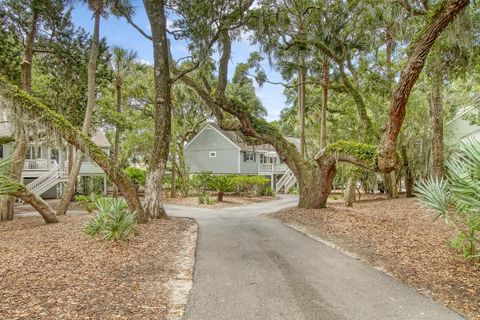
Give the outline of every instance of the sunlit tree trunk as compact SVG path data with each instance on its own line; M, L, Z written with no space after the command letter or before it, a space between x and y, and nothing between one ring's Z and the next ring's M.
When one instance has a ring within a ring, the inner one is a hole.
M153 148L149 164L146 186L145 197L145 210L148 215L153 218L168 218L165 212L162 199L163 183L163 178L169 154L169 149L171 137L171 81L170 76L169 53L164 2L163 0L145 0L144 3L151 26L154 57L155 87L155 117L154 119L155 127Z
M98 58L99 37L99 33L101 12L101 8L96 8L94 15L94 28L88 66L87 105L82 131L86 135L90 135L91 124L95 105L96 83L96 66ZM79 150L77 150L75 157L62 198L57 209L57 214L61 215L66 214L71 200L74 194L75 188L82 163L83 153Z

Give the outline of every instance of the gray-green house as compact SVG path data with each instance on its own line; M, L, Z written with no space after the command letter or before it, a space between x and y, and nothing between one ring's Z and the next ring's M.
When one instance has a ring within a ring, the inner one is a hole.
M272 187L278 179L289 171L288 167L281 160L273 147L267 144L255 146L251 146L242 141L241 137L235 131L224 131L217 125L213 123L207 123L199 132L184 148L185 160L190 173L210 172L215 174L263 175L272 177ZM286 138L298 147L300 142L298 138Z

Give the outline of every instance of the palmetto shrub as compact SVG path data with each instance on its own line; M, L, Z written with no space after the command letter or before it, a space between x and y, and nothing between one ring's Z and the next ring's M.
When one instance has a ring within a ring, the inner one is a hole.
M221 202L222 200L223 202L223 195L227 192L229 192L234 191L235 187L235 181L229 176L212 176L212 177L209 182L209 186L216 191L217 191L217 201Z
M85 228L85 233L91 237L99 237L104 240L111 240L113 241L124 240L136 233L136 222L134 214L130 210L124 200L119 198L107 198L103 197L98 199L95 203L97 207L98 211Z
M415 188L415 192L420 201L426 206L438 214L438 216L454 224L458 231L457 235L451 242L451 246L457 250L461 250L464 256L471 259L480 259L480 141L471 139L461 144L460 153L446 162L447 172L445 179L439 179L429 178L418 183Z

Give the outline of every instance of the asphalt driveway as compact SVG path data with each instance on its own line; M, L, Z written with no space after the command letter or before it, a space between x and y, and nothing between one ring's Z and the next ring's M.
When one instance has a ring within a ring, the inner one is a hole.
M333 320L342 319L375 320L418 320L454 320L463 318L445 307L430 300L413 289L402 284L385 274L363 263L302 234L275 220L261 215L295 205L298 199L293 196L284 196L277 200L240 207L214 210L167 205L167 211L170 215L194 218L200 227L193 286L183 320L259 319L264 320Z

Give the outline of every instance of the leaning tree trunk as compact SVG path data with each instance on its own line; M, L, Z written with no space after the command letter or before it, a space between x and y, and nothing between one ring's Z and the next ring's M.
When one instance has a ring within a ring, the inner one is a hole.
M15 140L15 148L11 155L9 171L9 177L16 181L20 181L22 172L23 171L28 147L28 130L23 122L21 109L17 109L14 116ZM22 89L30 94L31 91L33 55L34 43L37 31L38 18L38 11L32 6L32 13L30 29L27 35L23 55L23 59L21 65L21 79ZM0 221L8 221L13 219L14 215L14 207L15 197L8 196L0 200Z
M41 118L43 124L52 130L56 130L65 140L83 153L87 152L92 160L106 173L110 180L117 184L125 199L130 209L134 212L139 223L144 223L148 222L148 217L144 211L133 184L129 180L113 163L109 158L97 145L93 143L88 135L84 134L61 115L44 105L34 98L22 91L17 87L11 84L4 78L0 76L0 96L10 101L14 105L18 106L31 118L37 119Z
M401 129L406 113L406 108L412 89L425 65L426 59L437 38L443 31L470 2L469 0L452 0L450 1L444 1L442 4L432 16L429 23L417 39L418 39L410 52L406 65L401 74L399 82L396 88L391 101L388 121L382 136L379 148L378 165L381 172L390 172L396 169L401 162L396 151L397 147L397 139Z
M443 105L442 92L443 86L441 72L443 71L435 68L433 72L434 73L431 78L431 90L428 101L429 105L430 133L431 148L430 157L430 174L432 177L439 178L443 177L444 173L444 154L443 131Z
M12 195L24 201L29 204L38 211L46 223L55 223L59 222L55 212L42 198L30 192L25 188L23 188Z
M145 194L145 210L148 215L153 218L168 218L164 209L162 199L163 183L163 179L168 158L171 135L171 84L169 62L169 52L164 2L163 0L144 0L144 3L152 30L152 39L154 51L155 89L155 127L153 148L149 164Z
M98 57L99 37L99 32L101 12L101 9L96 9L94 15L94 28L88 66L87 105L82 131L84 134L89 135L95 105L96 67ZM80 172L83 154L80 150L77 150L73 166L69 174L68 180L61 200L57 209L57 214L61 215L66 214L71 201L74 194L78 176Z

